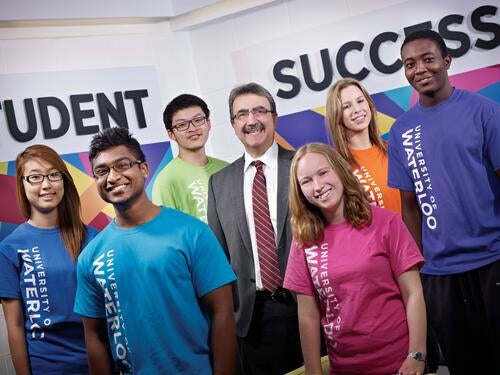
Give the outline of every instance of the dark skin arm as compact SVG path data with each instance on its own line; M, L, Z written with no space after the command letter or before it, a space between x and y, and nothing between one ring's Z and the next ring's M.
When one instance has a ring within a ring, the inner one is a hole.
M211 339L212 355L214 375L234 375L236 368L236 334L235 321L233 309L232 286L229 284L218 288L208 293L202 297L202 304L210 313L212 322L211 333Z
M89 365L90 373L98 375L112 375L114 374L112 357L110 352L107 333L106 320L93 318L83 317L82 319L85 332L85 340Z
M9 346L13 364L17 375L30 375L31 373L30 365L26 340L25 337L25 324L23 312L23 308L21 300L13 299L2 299L2 305L5 317L7 329Z
M498 169L497 171L496 169L496 174L499 179L500 177L500 169Z
M422 217L420 209L418 205L415 192L402 190L400 192L402 208L402 218L408 229L421 251L422 251Z

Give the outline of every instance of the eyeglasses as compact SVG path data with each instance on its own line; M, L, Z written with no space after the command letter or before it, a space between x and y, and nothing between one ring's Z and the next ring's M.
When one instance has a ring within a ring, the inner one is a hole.
M203 116L204 117L197 117L190 120L185 121L175 124L177 125L172 126L172 129L176 129L176 130L181 132L186 131L189 129L190 124L192 124L195 128L203 125L207 123L207 118Z
M263 107L258 107L250 110L247 109L241 110L232 117L232 121L237 120L241 122L243 122L247 120L251 112L255 117L263 117L268 113L273 113L274 115L275 111L269 110Z
M46 178L51 182L55 182L63 180L63 175L60 171L55 171L45 175L43 174L34 174L26 176L22 176L23 180L24 180L33 185L40 184L44 181L45 177Z
M107 166L100 166L93 170L93 174L96 179L106 177L109 173L112 168L116 172L121 173L127 171L135 165L139 165L143 163L143 161L137 160L131 161L127 159L119 160L109 167Z

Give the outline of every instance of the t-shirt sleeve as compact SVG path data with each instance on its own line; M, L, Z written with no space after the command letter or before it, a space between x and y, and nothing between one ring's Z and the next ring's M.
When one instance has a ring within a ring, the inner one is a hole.
M215 236L206 224L197 220L195 225L193 225L194 229L198 231L192 248L191 261L191 268L193 284L197 294L200 297L220 287L230 283L236 280L236 276L219 243Z
M104 304L102 290L92 272L92 268L89 263L88 259L85 255L81 255L78 260L77 265L77 289L75 299L74 312L80 315L93 318L105 318ZM81 252L85 254L86 250L92 251L86 248Z
M87 234L85 241L85 245L84 246L88 245L89 242L99 233L98 230L90 226L86 226L86 230Z
M386 234L388 239L387 247L389 254L391 267L395 280L403 273L416 265L420 268L424 265L424 259L416 243L400 217L395 215L389 219Z
M500 170L500 106L496 105L494 109L492 114L487 117L484 123L484 140L485 154L490 161L492 165L494 170Z
M173 208L177 208L175 204L174 194L170 187L170 184L166 183L165 179L162 179L162 176L160 175L153 185L152 194L152 202L157 205Z
M291 246L285 276L283 287L298 293L308 295L315 295L315 290L308 267L306 262L304 249L300 248L293 239Z
M8 249L2 247L0 251L0 298L22 299L20 288L20 282L19 275L21 271L19 268L5 253Z
M393 129L390 131L388 147L388 179L387 184L391 187L396 188L401 190L412 191L414 190L414 186L405 166L405 159L401 150L402 140L399 135L395 130L393 124Z

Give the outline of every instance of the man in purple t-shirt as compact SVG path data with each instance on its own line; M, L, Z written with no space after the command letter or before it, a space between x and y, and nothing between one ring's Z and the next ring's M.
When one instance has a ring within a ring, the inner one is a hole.
M401 191L403 219L423 252L426 263L421 270L430 326L436 334L451 374L500 373L500 362L495 358L500 351L500 108L497 103L479 95L455 88L450 83L447 72L452 61L442 37L432 30L419 30L408 36L403 43L401 52L406 78L419 94L419 103L399 118L391 129L389 147L389 185Z

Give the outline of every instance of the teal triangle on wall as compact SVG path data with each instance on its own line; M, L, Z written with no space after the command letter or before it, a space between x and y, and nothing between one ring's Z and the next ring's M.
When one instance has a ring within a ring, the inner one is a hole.
M411 98L412 94L412 87L410 86L403 87L391 90L385 91L384 94L388 97L401 108L406 112L410 107Z
M491 99L497 102L498 103L500 103L500 83L498 82L483 88L476 92Z

